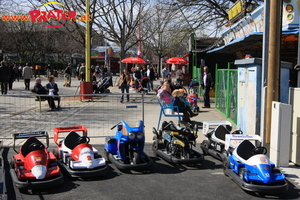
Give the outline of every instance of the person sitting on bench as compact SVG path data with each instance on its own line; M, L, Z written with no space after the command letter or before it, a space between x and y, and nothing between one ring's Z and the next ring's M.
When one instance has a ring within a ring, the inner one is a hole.
M49 93L49 89L46 89L46 88L42 86L41 81L41 79L40 78L36 78L36 83L35 83L33 91L38 94L47 94ZM57 107L55 107L54 98L50 96L48 97L44 97L48 102L50 108L53 110Z
M54 89L52 90L53 94L57 97L54 97L54 99L55 101L56 99L58 104L57 109L60 109L60 97L58 95L59 89L56 83L55 82L54 77L50 76L52 77L49 77L49 83L46 84L46 88L49 90L50 89Z

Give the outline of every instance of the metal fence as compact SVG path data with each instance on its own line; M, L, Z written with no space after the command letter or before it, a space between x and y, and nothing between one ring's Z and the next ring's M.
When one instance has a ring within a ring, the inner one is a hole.
M144 120L144 94L138 93L129 93L130 97L130 102L120 103L120 94L112 93L106 94L88 95L84 97L82 95L68 96L61 96L61 109L52 111L49 107L47 101L41 101L41 110L39 107L39 102L35 100L35 95L2 95L0 101L0 138L3 139L5 145L11 145L11 140L7 140L7 143L5 139L11 139L11 134L13 133L39 131L48 131L51 137L53 136L53 127L80 126L86 126L88 130L88 136L93 137L104 137L110 135L114 135L114 132L109 129L118 122L125 119L128 124L135 125L140 119Z
M216 86L215 92L216 90L215 97L215 106L224 116L230 120L235 124L237 123L237 103L238 81L238 74L237 69L230 69L230 62L228 65L228 69L216 69Z

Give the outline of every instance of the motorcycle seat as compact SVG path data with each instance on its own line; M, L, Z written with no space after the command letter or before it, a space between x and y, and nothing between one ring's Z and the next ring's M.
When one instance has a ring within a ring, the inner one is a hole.
M37 146L43 147L43 145L38 139L34 137L31 137L27 139L27 140L23 145L21 149L21 153L25 158L27 155L28 154L33 150L29 150L31 149L29 148L31 144L36 143L39 145Z
M66 147L72 150L78 145L78 139L80 136L77 132L73 131L71 131L66 137L64 140L64 143Z
M225 138L226 134L230 134L230 132L222 125L220 125L216 128L215 133L215 137L225 142Z
M236 150L238 157L239 155L242 159L247 160L251 157L253 156L252 150L256 147L248 140L243 140L245 141L242 141L239 145Z

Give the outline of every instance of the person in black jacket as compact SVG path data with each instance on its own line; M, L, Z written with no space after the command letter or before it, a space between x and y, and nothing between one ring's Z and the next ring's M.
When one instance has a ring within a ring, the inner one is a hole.
M147 69L146 73L148 78L148 89L149 91L153 91L153 80L155 79L153 67L149 65L147 65Z
M46 89L46 88L42 86L41 81L41 79L40 78L36 78L36 82L34 86L33 92L37 93L38 94L49 94L49 89ZM45 98L48 102L50 108L53 110L57 107L55 107L54 98L50 96L49 97L45 97Z
M213 80L210 73L209 74L209 69L206 65L203 69L204 70L202 83L201 86L204 90L204 106L201 108L210 108L210 100L209 93L212 88L213 88L214 84Z
M3 94L7 94L8 86L9 79L11 75L10 72L9 68L5 63L5 61L1 61L0 71L0 75L1 89L1 93Z
M53 95L55 95L54 100L58 100L57 101L58 104L57 109L60 109L60 98L58 93L59 91L59 89L56 83L55 84L55 80L54 77L49 77L49 83L46 84L46 88L49 90L50 89L52 89Z

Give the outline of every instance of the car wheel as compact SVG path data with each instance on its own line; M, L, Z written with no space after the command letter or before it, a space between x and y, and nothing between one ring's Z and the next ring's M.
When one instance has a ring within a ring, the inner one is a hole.
M154 157L155 156L157 156L158 147L158 143L157 140L155 140L152 145L152 149Z
M222 152L221 152L224 157L228 157L228 152L224 149L223 148Z
M272 173L281 173L281 171L279 169L275 168L273 168L272 171Z
M52 151L55 157L58 158L58 153L57 149L53 149L53 151Z
M227 175L225 172L228 168L229 170L230 164L230 162L229 157L224 157L222 161L222 166L224 175L228 176Z
M240 168L239 170L239 174L238 174L241 180L244 180L244 176L245 172L248 172L248 170L244 168Z
M106 161L109 162L110 161L109 158L109 154L105 148L104 149L103 153L104 152L103 154Z
M11 168L15 169L14 168L15 164L15 161L13 157L12 157L10 162Z
M133 151L131 152L132 156L131 154L132 159L131 162L133 162L131 163L135 165L140 163L140 159L137 151Z
M201 145L201 148L203 152L203 154L207 155L208 153L209 147L210 149L211 142L208 140L204 140Z
M69 163L73 160L72 159L71 157L67 157L66 159L66 163L69 168L71 168L71 164Z

